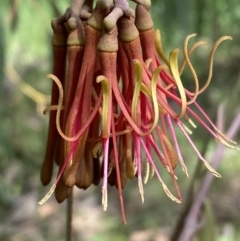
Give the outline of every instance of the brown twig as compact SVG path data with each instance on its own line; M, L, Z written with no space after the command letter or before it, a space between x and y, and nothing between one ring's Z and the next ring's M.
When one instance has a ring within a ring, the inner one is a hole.
M194 200L194 193L196 185L203 170L202 163L198 160L193 174L190 183L190 185L185 196L188 197L185 201L178 221L171 236L171 239L169 239L173 241L177 240L177 239L181 233L184 226L184 222L188 214ZM209 137L203 144L201 151L202 155L205 156L208 149L211 138Z
M73 209L73 193L71 193L67 200L67 209L66 218L67 216L66 221L66 241L71 241L73 240L72 227L72 217L73 213L72 215Z

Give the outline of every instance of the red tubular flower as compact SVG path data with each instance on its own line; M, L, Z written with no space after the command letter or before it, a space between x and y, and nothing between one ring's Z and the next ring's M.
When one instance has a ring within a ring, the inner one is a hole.
M52 25L54 33L52 42L53 48L53 74L58 77L62 82L62 86L65 74L66 54L67 49L66 44L67 39L65 30L62 25L55 25L54 19ZM45 158L42 166L41 173L41 180L43 185L47 185L51 181L53 166L54 157L56 152L56 147L58 144L56 143L60 141L55 122L56 118L56 112L50 112L49 122L48 137ZM51 100L51 106L58 104L59 95L57 86L53 83L52 89Z
M77 24L77 28L70 32L67 40L68 50L67 54L68 60L68 65L66 81L66 89L64 99L64 107L62 125L62 129L66 128L67 118L69 114L74 98L77 86L79 74L79 65L82 61L84 51L85 39L83 25L80 20ZM61 177L57 185L55 193L56 199L60 202L64 201L67 196L71 193L71 189L66 186L64 182L63 177ZM60 164L59 169L60 171L64 163L65 156L64 149L65 142L63 138L61 142L61 147L59 151L60 155Z
M188 176L187 168L183 160L175 131L175 126L179 128L204 164L215 176L221 177L202 156L190 137L191 132L183 123L186 119L194 129L195 125L189 116L191 116L216 138L228 147L238 149L235 144L220 132L208 117L196 101L198 95L206 89L210 82L212 73L213 57L216 49L221 42L231 38L227 36L219 39L215 44L210 55L209 68L209 75L205 85L200 88L197 76L189 57L196 48L206 43L201 40L188 49L188 42L195 34L187 36L184 42L183 49L184 60L178 69L178 48L172 51L169 58L165 56L161 42L160 30L154 32L152 19L149 13L150 1L146 0L136 1L135 17L126 0L115 0L113 5L109 1L99 0L93 12L86 12L91 1L86 1L87 7L80 4L77 12L82 14L89 19L82 25L82 20L76 19L76 11L72 13L71 23L76 23L77 28L68 35L68 58L67 79L65 85L66 93L63 92L64 75L55 73L48 76L56 82L59 89L59 101L57 107L55 100L47 110L56 111L51 113L50 123L55 115L57 129L62 138L60 151L62 158L59 164L59 171L57 179L49 192L40 203L44 203L55 189L56 198L60 202L67 198L74 185L82 189L87 189L91 184L98 185L102 178L102 203L105 211L108 203L107 193L108 185L117 186L123 220L126 224L122 191L129 179L137 178L141 200L144 201L144 192L143 187L151 176L155 173L167 195L174 201L180 203L182 199L174 170L179 160L184 173ZM186 65L190 68L195 84L195 91L191 92L184 87L180 77ZM176 198L169 190L161 177L158 161L171 176L176 190ZM44 162L42 170L43 183L47 184L51 179L53 155L49 160ZM48 153L52 146L56 145L57 139L49 138ZM175 103L180 107L178 112L171 107L171 102ZM202 116L195 113L190 105L195 106ZM71 7L67 15L61 19L65 19L71 12ZM60 115L63 108L63 117L61 122ZM157 157L154 161L153 152ZM143 168L146 172L143 178Z

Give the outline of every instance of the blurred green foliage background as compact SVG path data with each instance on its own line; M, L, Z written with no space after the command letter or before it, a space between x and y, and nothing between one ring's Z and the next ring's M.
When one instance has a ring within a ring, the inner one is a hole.
M7 241L20 241L65 240L65 203L58 205L53 196L46 204L40 207L36 204L48 190L48 187L42 187L39 178L41 164L44 156L48 118L42 115L42 111L49 102L51 82L45 78L46 74L51 73L52 64L51 41L52 32L50 25L51 19L62 14L70 3L66 0L2 0L0 8L0 163L0 240ZM164 47L168 53L172 48L181 48L185 36L191 33L198 33L196 39L203 39L208 41L210 45L222 35L231 35L234 40L223 43L216 53L212 83L206 92L199 97L199 101L213 120L216 120L216 112L220 103L226 102L228 108L225 109L226 126L230 124L232 119L239 112L240 94L240 5L238 0L220 0L216 1L200 0L152 0L152 14L156 28L160 28L162 34ZM114 188L110 189L108 211L103 213L101 205L101 191L98 187L85 191L75 190L73 225L75 240L90 241L103 241L108 240L121 241L125 240L138 241L168 241L181 214L184 204L178 205L167 198L157 180L153 178L145 187L145 202L142 206L138 192L137 181L129 182L124 192L128 225L124 226L121 221L117 193ZM240 171L239 152L227 149L219 170L224 178L215 180L208 197L209 211L213 218L210 227L216 233L215 240L220 241L235 241L240 240ZM179 168L178 173L180 187L185 201L189 198L186 194L191 182L195 167L198 161L194 152L187 147L185 139L180 137L180 145L189 170L190 178L186 179ZM208 73L208 65L209 47L202 47L193 54L192 60L203 85ZM210 161L216 147L216 142L209 137L208 133L199 128L193 133L193 138L200 150L207 142L206 155ZM192 81L187 70L184 74L184 85L191 85ZM170 178L166 175L165 180L171 186ZM207 240L198 235L198 241ZM235 138L239 140L239 135Z

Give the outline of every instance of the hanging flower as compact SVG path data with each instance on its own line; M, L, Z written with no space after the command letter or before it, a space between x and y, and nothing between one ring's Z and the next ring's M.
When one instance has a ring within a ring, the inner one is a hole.
M126 0L105 1L99 0L94 9L91 1L75 1L62 17L54 20L52 24L54 31L53 45L54 53L54 71L48 77L54 81L51 106L44 111L50 113L49 132L46 155L42 168L41 177L42 182L45 186L50 182L52 174L53 160L59 165L59 171L55 183L45 197L38 204L44 203L55 190L56 199L61 203L71 194L73 185L85 190L93 184L97 186L102 179L102 203L105 211L107 207L108 199L107 195L108 185L117 186L123 220L126 224L122 191L128 181L137 177L139 191L142 202L144 201L144 192L143 185L155 173L167 195L174 201L180 203L182 199L174 170L179 162L184 173L188 176L187 168L183 160L174 128L179 128L200 159L211 173L217 177L221 177L202 156L190 137L191 131L184 123L189 123L191 127L196 128L195 122L202 126L216 139L231 148L237 149L236 144L219 131L204 111L196 101L197 97L205 91L211 81L214 54L219 44L232 37L225 36L216 41L212 49L209 61L209 74L206 82L203 87L199 86L198 78L189 57L196 48L206 43L202 41L196 42L192 47L188 48L188 42L195 34L187 36L183 45L183 51L184 59L179 69L178 64L178 49L172 50L168 59L162 47L160 30L154 31L153 24L149 11L151 2L136 0L137 5L134 10L130 8ZM169 190L161 177L157 162L161 163L163 168L171 175L176 191L176 198ZM194 93L184 87L181 75L186 65L191 71L195 86ZM179 113L170 106L173 101L179 108ZM200 115L193 110L192 106L199 111ZM154 153L158 158L153 158Z

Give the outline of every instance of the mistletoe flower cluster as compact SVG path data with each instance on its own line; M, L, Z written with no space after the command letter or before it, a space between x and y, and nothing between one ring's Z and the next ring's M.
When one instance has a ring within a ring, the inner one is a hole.
M53 81L51 105L44 112L50 112L49 128L46 153L41 172L41 181L45 186L51 182L54 160L59 167L58 175L54 184L46 196L38 204L44 203L54 191L58 202L64 201L71 193L74 186L85 190L93 184L98 185L101 181L102 189L102 203L105 211L107 207L108 199L107 193L108 185L117 187L123 219L126 223L122 192L128 180L137 178L139 191L142 202L144 201L144 190L143 186L154 173L159 180L165 193L174 201L180 203L182 198L177 183L177 178L174 170L178 163L182 168L183 172L188 176L188 172L182 157L175 129L179 129L204 165L214 176L221 177L202 156L190 137L191 131L187 126L196 128L196 123L204 128L215 138L226 146L237 149L236 144L219 131L204 111L196 101L197 97L205 91L211 80L214 53L220 43L232 37L227 36L221 37L214 45L210 54L208 77L204 85L200 87L197 75L189 57L195 49L207 43L199 41L188 48L188 42L195 34L187 36L183 45L183 61L179 68L178 61L179 48L172 50L169 57L166 56L162 47L160 31L154 29L152 20L149 12L151 4L150 0L135 0L136 5L135 9L130 8L127 0L98 0L94 7L92 0L74 0L71 6L64 15L52 21L54 62L53 74L47 75ZM194 91L190 91L184 86L181 75L186 65L190 69L194 83ZM176 191L176 195L172 194L165 184L159 173L165 170L171 175ZM173 109L172 104L178 107ZM192 105L197 112L193 110Z

